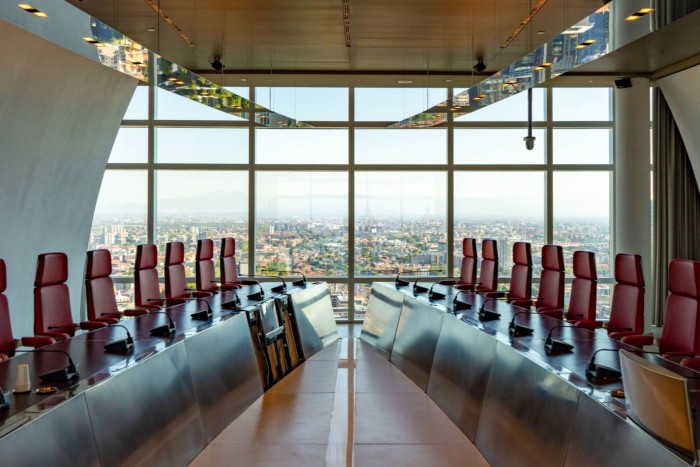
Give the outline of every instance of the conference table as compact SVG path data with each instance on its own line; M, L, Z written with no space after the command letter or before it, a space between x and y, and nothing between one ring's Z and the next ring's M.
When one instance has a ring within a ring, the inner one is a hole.
M625 349L642 355L646 358L687 378L695 407L700 406L696 391L700 388L700 374L656 355L644 354L637 349L609 338L605 329L592 330L572 327L565 322L474 293L463 293L444 285L419 284L415 293L412 284L377 282L372 287L360 339L370 344L431 397L434 401L473 442L491 465L543 466L547 465L616 466L624 465L659 466L689 465L691 460L662 443L628 419L624 399L611 396L611 390L623 388L620 379L594 380L585 374L594 352L599 350L595 362L620 370L618 350ZM569 352L551 352L544 347L549 333L553 337L574 347ZM512 338L508 331L514 316L516 323L532 328L532 335ZM485 310L501 314L497 319L483 320L478 316L482 305ZM460 309L453 302L455 297L469 309ZM439 294L430 299L427 293L430 287Z

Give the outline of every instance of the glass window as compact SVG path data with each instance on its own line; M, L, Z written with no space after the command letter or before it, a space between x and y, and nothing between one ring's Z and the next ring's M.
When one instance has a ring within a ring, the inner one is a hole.
M348 174L344 172L257 172L256 177L256 272L265 276L267 270L286 271L293 275L301 272L310 276L347 276L348 240Z
M553 117L555 121L611 121L611 88L553 88Z
M479 246L482 238L496 239L498 245L499 259L499 276L509 276L512 268L512 246L515 241L531 242L533 254L541 249L545 239L544 223L545 201L545 171L521 172L491 172L459 171L454 174L454 265L458 276L462 257L462 238L467 237L476 238Z
M543 164L545 160L546 148L545 129L533 129L533 135L536 139L534 149L527 150L523 139L527 134L527 129L492 129L460 128L454 130L454 164Z
M553 129L553 145L554 163L559 164L607 164L611 163L612 129Z
M146 163L148 160L148 128L128 128L122 127L119 130L110 154L109 163Z
M155 118L162 120L188 120L237 121L246 121L245 119L232 115L201 103L159 88L156 91L156 107Z
M348 160L348 129L265 129L257 128L256 133L256 159L258 163L267 164L346 164Z
M137 86L125 114L123 118L125 120L144 120L148 119L148 86Z
M348 111L349 93L348 88L292 87L257 87L256 92L256 103L283 115L302 121L348 121Z
M413 274L445 275L446 255L446 172L355 172L355 274L359 276L394 274L401 272Z
M355 164L445 164L447 159L447 131L443 129L356 129L355 134Z
M447 88L355 88L355 121L399 121L423 111L447 99Z
M528 112L527 91L517 94L473 112L454 119L458 122L499 121L528 121ZM545 120L545 89L538 88L533 90L533 121L541 121ZM455 89L455 95L465 90L463 89Z
M156 128L156 161L162 163L247 163L249 158L248 151L248 128Z

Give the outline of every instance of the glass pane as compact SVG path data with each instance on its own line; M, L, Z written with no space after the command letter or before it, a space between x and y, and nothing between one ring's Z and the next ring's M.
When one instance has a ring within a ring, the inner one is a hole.
M302 121L348 121L348 111L349 93L348 88L294 87L257 87L256 92L256 103L289 117Z
M355 164L445 164L447 159L447 131L443 129L356 129L355 134Z
M398 121L423 111L447 99L447 88L355 88L355 121Z
M219 121L223 120L232 121L246 121L246 120L226 113L192 100L158 88L156 91L156 107L155 118L162 120L210 120Z
M404 272L409 275L423 274L436 275L445 275L446 253L446 172L355 172L355 274L359 276L394 274Z
M458 275L462 257L462 238L467 237L476 238L479 249L481 240L485 238L495 239L498 245L499 259L499 275L509 277L512 267L512 247L514 242L523 241L532 243L533 256L540 253L545 237L545 172L475 172L459 171L454 174L454 242L453 249L455 270L453 274ZM540 263L535 262L535 267L540 267Z
M284 270L293 275L300 272L310 276L346 276L348 249L347 243L348 223L348 174L344 172L257 172L256 177L256 272L264 275L267 269Z
M553 116L555 121L607 121L611 120L611 88L553 88Z
M136 245L147 242L147 173L143 170L134 171L120 170L107 170L104 175L95 210L89 242L88 249L106 248L110 250L112 255L113 275L118 276L133 276L133 269L135 261ZM119 298L127 303L133 303L133 290L121 286L116 287L125 295Z
M612 129L553 129L553 145L554 163L559 164L607 164L611 163Z
M109 163L146 163L148 160L148 128L120 128L111 151L109 159Z
M144 120L148 119L148 86L137 86L124 116L124 120Z
M610 263L610 172L555 172L553 183L553 211L554 243L562 245L564 249L565 262L570 265L573 252L577 250L583 250L595 252L596 258L597 272L599 277L610 277L611 272ZM585 196L580 195L585 192Z
M348 160L348 129L256 129L256 159L258 163L265 164L346 164Z
M545 129L533 129L533 135L536 139L534 150L527 150L523 139L527 134L527 129L481 129L463 128L454 130L454 164L542 164L545 160L546 146Z
M249 99L250 92L250 88L247 86L233 87L225 86L224 88L238 95L247 99Z
M521 92L508 98L471 113L462 116L455 119L456 122L468 121L528 121L528 109L527 92ZM533 121L545 121L545 89L533 89ZM455 95L466 89L455 89Z
M348 300L352 298L348 294L348 284L334 283L328 283L327 285L329 289L333 312L336 320L348 320L348 307L349 303Z
M187 275L194 278L194 263L197 239L212 238L218 248L220 238L229 236L236 238L236 247L239 269L242 274L248 274L248 173L241 171L161 171L156 171L157 179L157 217L156 222L159 253L159 265L163 262L167 241L182 241L185 245L185 266Z
M247 163L249 158L248 151L248 128L156 128L156 152L157 162L164 163Z

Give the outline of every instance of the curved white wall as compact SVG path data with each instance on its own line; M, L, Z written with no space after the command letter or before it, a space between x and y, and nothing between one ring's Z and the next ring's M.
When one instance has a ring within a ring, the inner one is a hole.
M7 261L9 298L14 337L30 335L33 329L33 284L37 254L50 251L63 251L69 255L69 283L74 319L79 321L85 257L93 214L106 163L121 121L137 83L134 79L50 43L10 24L0 20L0 43L5 44L0 50L0 226L0 257Z

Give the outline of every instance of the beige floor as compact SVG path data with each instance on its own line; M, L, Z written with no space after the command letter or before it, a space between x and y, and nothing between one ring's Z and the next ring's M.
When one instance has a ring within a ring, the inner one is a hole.
M240 465L245 466L458 466L489 466L472 443L426 395L397 369L364 342L349 336L340 340L313 357L267 392L205 448L191 465L196 466Z

